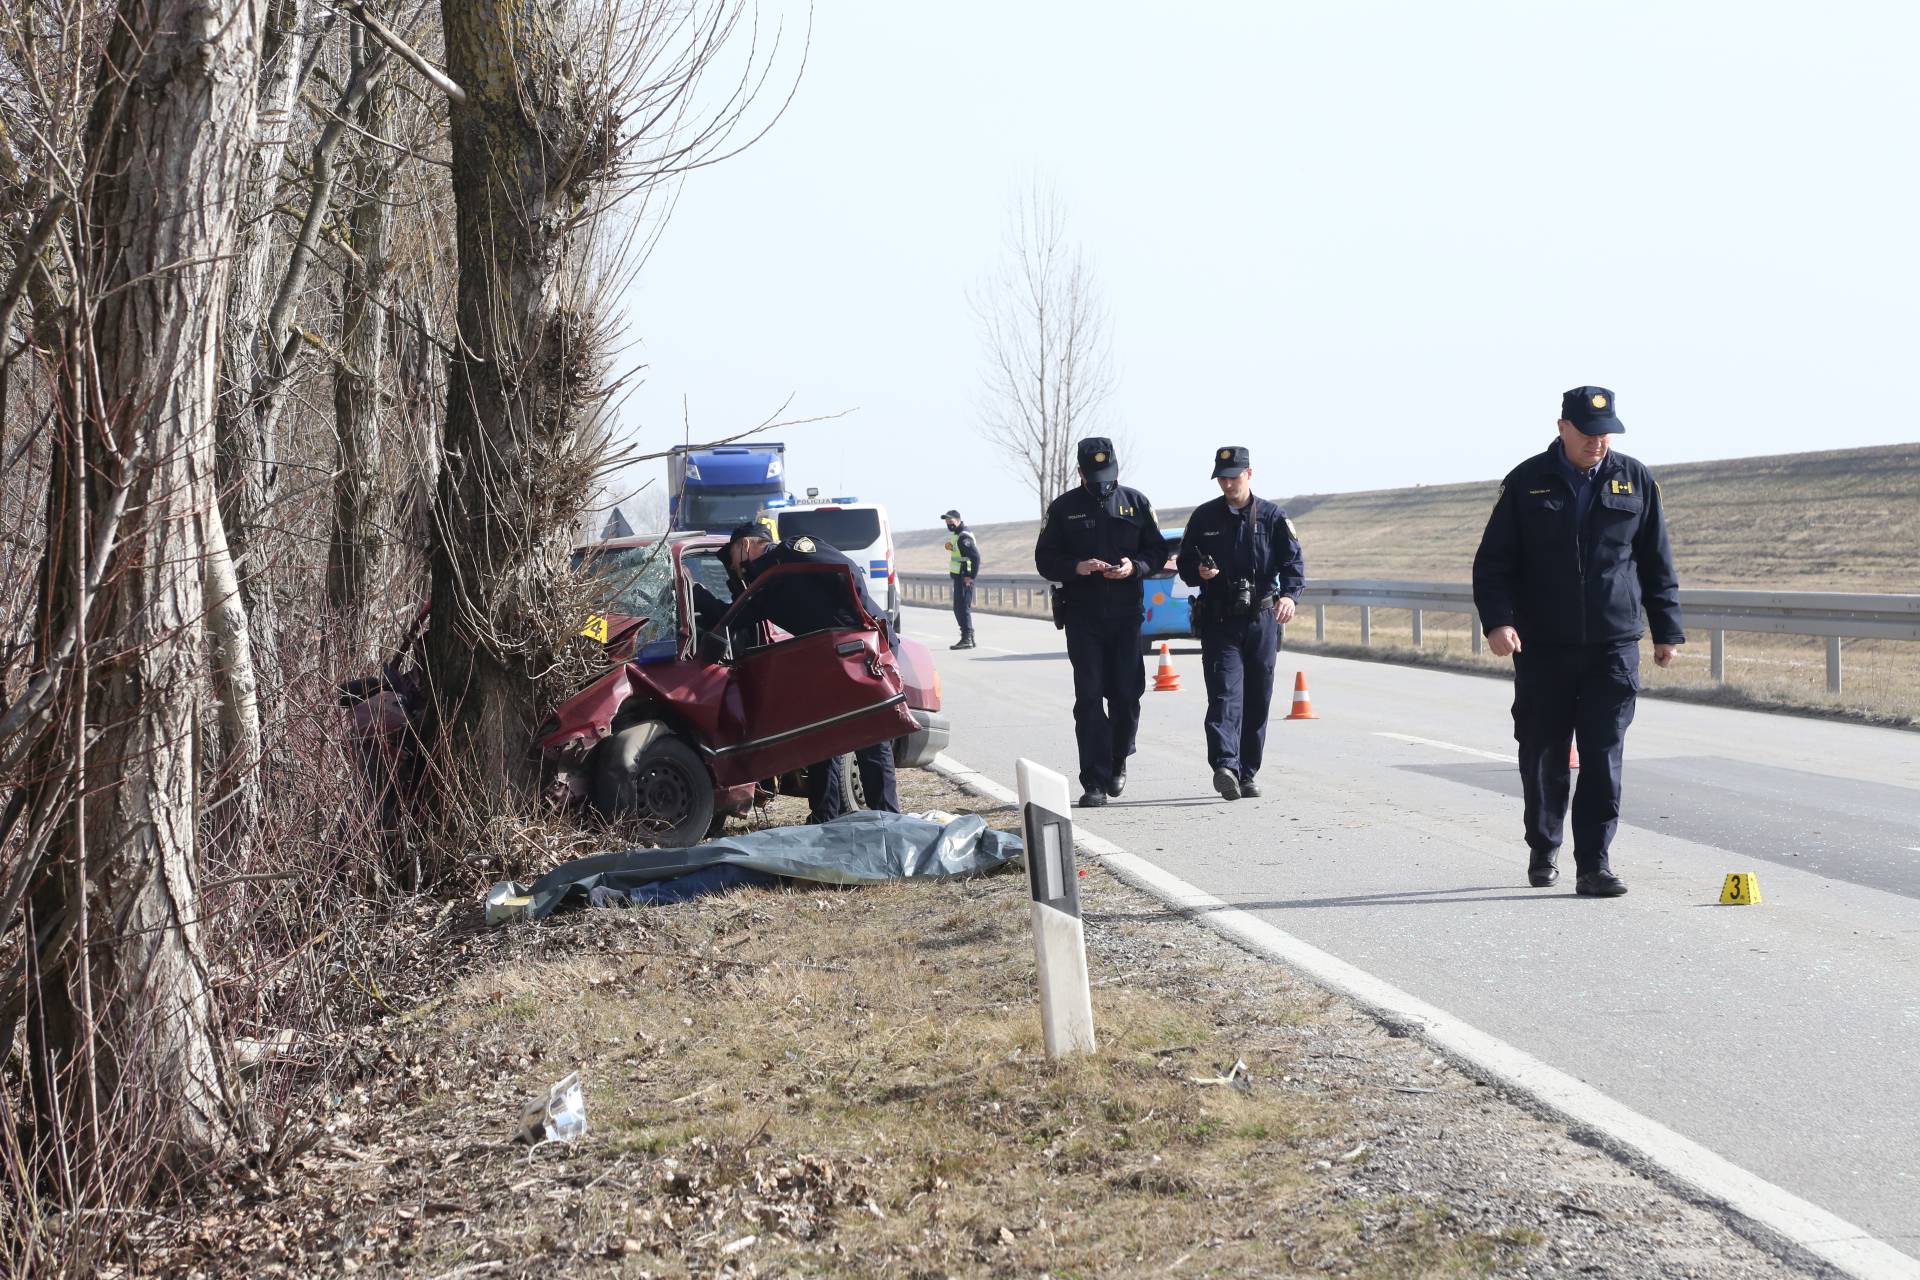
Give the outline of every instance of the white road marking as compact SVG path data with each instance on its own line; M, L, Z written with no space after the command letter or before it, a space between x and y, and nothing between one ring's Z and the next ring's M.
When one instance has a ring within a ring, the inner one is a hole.
M1432 747L1505 763L1514 763L1518 757L1513 753L1501 754L1480 749L1412 735L1388 732L1376 732L1376 736L1380 736L1412 744Z
M1098 857L1115 875L1255 952L1290 965L1318 983L1349 998L1390 1024L1405 1026L1479 1076L1526 1095L1579 1130L1597 1134L1616 1150L1622 1148L1652 1163L1671 1178L1859 1280L1911 1280L1920 1275L1920 1263L1833 1214L1765 1180L1521 1050L1304 941L1193 886L1160 867L1082 829L1076 824L1076 844ZM934 771L975 792L1009 805L1019 804L1015 792L942 753L932 764ZM1505 760L1472 748L1397 733L1382 736Z

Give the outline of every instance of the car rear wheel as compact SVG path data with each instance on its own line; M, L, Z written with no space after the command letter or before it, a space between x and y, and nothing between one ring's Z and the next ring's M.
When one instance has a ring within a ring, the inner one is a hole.
M715 817L714 782L696 751L660 721L643 721L613 736L600 747L593 783L593 804L607 817L637 825L644 840L659 847L684 848L700 843L707 835Z
M866 808L866 800L855 754L847 753L840 757L842 812L851 812Z

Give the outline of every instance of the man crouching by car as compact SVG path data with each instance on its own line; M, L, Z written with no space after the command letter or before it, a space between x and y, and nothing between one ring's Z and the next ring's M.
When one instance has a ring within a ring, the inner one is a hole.
M864 627L866 622L857 616L840 575L795 575L754 597L735 620L736 625L769 622L796 636L827 629ZM867 595L859 568L837 549L819 539L803 535L776 542L767 539L764 525L752 521L734 528L724 553L736 598L760 575L781 564L845 565L852 573L851 579L869 616L884 620L885 616ZM899 813L892 740L854 752L868 807ZM826 822L844 813L839 757L814 764L805 771L810 823Z

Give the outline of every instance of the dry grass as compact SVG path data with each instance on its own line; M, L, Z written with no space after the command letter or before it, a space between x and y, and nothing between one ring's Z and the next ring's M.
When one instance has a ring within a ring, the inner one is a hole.
M1647 694L1814 713L1897 727L1920 727L1920 643L1867 640L1844 641L1842 655L1843 689L1838 695L1826 692L1825 641L1821 638L1728 633L1725 685L1711 679L1708 636L1697 632L1681 650L1673 666L1663 670L1653 664L1651 641L1642 639L1642 680ZM1406 610L1372 610L1373 652L1362 649L1358 609L1329 609L1325 650L1341 655L1430 664L1497 675L1511 674L1511 660L1495 658L1484 646L1475 656L1465 615L1425 613L1422 649L1412 649L1411 615ZM1287 630L1287 648L1309 652L1318 650L1310 614Z
M1658 470L1683 587L1902 593L1920 592L1920 444L1673 465ZM1709 635L1701 631L1667 672L1643 663L1648 692L1852 717L1909 726L1920 720L1920 642L1849 640L1843 646L1843 691L1826 693L1824 639L1729 632L1726 686L1715 687L1708 668ZM1301 532L1312 577L1464 582L1498 482L1296 497L1285 501ZM1427 614L1424 653L1373 655L1493 669L1491 655L1472 656L1464 618ZM989 573L1031 573L1034 522L976 528ZM936 573L945 569L944 531L916 531L899 536L902 566ZM1411 646L1411 626L1405 611L1374 610L1375 645L1397 650ZM1329 614L1328 645L1358 646L1358 610L1338 609ZM1310 647L1311 618L1290 631L1289 643ZM1163 525L1183 523L1190 507L1161 508Z
M1685 1272L1706 1280L1789 1275L1704 1213L1452 1070L1426 1050L1091 868L1083 880L1100 1052L1059 1065L1041 1054L1023 875L842 890L746 891L666 909L589 913L489 933L461 913L396 921L395 935L424 975L349 1038L354 1072L328 1086L317 1142L292 1164L154 1222L137 1255L101 1274L472 1276L1222 1276L1326 1274L1366 1277L1607 1274L1641 1280ZM527 1148L507 1137L527 1097L575 1069L584 1079L591 1130L583 1141ZM927 774L901 778L906 807L991 808ZM1247 1090L1194 1082L1225 1073L1238 1058L1250 1066Z
M1657 467L1683 586L1904 593L1920 590L1920 443ZM1498 477L1479 482L1281 499L1301 531L1310 575L1320 578L1371 578L1458 582L1468 580L1474 550L1495 496ZM989 573L1031 573L1037 522L1015 522L974 528ZM915 571L944 572L943 530L915 530L897 535L901 566ZM1193 503L1215 495L1186 486L1171 493L1148 477L1134 479L1157 501L1163 526L1182 525Z

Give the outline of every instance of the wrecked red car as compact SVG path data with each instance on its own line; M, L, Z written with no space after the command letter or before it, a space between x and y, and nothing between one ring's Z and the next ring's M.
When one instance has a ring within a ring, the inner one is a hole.
M559 707L534 736L545 761L547 798L561 805L587 804L609 816L636 821L652 842L674 848L700 842L730 814L746 812L760 784L826 759L893 739L897 767L924 767L947 744L949 733L931 655L915 641L894 636L862 606L849 569L825 565L788 565L769 570L734 600L722 559L725 536L692 533L613 540L578 549L575 566L608 584L602 613L588 624L617 660L613 668ZM781 577L799 573L825 574L850 595L865 626L793 636L765 623L735 626L743 602ZM721 616L700 627L694 588L697 581L725 607Z

